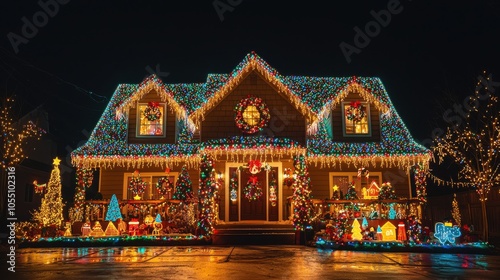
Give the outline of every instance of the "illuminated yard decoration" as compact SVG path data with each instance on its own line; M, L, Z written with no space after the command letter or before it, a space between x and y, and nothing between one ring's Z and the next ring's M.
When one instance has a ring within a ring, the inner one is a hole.
M435 231L434 236L438 239L440 243L444 244L447 242L454 244L457 237L460 237L461 233L459 227L455 225L453 227L451 223L447 223L437 222L435 225Z
M38 222L44 227L54 225L58 228L62 226L63 216L63 210L64 204L62 200L61 188L62 186L59 165L61 160L56 157L53 161L53 169L49 181L47 185L47 190L42 200L40 208L34 211L33 215L33 219Z
M388 221L381 227L382 233L382 240L387 241L391 241L396 240L396 230L395 232L396 227L392 223Z

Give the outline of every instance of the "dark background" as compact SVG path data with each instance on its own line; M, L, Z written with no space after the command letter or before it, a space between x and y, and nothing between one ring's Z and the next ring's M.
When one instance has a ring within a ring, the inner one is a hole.
M66 157L70 150L82 144L94 127L118 84L123 83L139 83L150 74L146 67L170 73L159 77L166 83L204 82L208 73L230 73L249 51L255 51L274 68L284 75L333 76L377 76L381 78L395 107L417 141L427 143L435 129L447 127L442 113L456 104L461 104L467 96L473 93L479 75L485 70L493 74L493 80L500 80L499 53L500 24L499 19L500 4L495 1L401 1L402 12L392 16L389 24L380 31L360 53L351 55L352 62L348 64L339 47L341 41L353 45L354 27L364 28L373 18L369 11L387 9L388 1L283 1L219 0L218 3L233 4L232 11L225 11L220 18L214 6L214 1L74 1L59 6L59 11L43 25L27 44L21 44L16 54L8 38L10 31L22 36L23 16L33 23L33 16L42 9L37 1L4 1L0 6L0 92L2 97L15 95L17 100L14 112L17 118L41 105L49 114L50 133L58 143L60 157Z

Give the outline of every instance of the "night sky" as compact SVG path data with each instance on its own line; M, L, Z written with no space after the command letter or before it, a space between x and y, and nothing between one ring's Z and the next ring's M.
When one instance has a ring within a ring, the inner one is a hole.
M433 130L446 127L442 113L473 93L479 75L484 69L493 75L493 80L500 80L500 19L500 4L496 1L451 1L344 1L341 5L334 1L262 1L240 0L174 1L74 1L49 7L52 15L48 15L37 1L3 1L0 5L1 36L0 45L0 91L3 96L17 96L16 114L20 116L41 105L49 112L50 132L59 143L61 156L67 156L67 146L74 148L87 137L81 131L92 131L117 85L121 83L139 83L151 73L147 69L159 69L159 76L166 83L204 82L208 73L229 73L249 52L254 51L283 75L336 76L377 76L381 78L398 112L418 142L429 139ZM376 30L372 29L371 40L350 56L352 62L348 63L339 45L344 42L355 47L356 26L362 30L374 20L373 13L390 13L380 10L392 10L391 18ZM26 20L33 24L34 18L39 24L36 32L29 34L23 31ZM11 43L14 37L24 42ZM58 3L53 0L43 0L39 2Z

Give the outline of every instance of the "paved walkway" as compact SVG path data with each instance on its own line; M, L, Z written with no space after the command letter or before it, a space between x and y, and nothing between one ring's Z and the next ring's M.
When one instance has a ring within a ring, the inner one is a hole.
M3 268L6 279L137 279L141 278L164 279L279 279L454 279L500 279L500 256L494 255L400 253L381 253L323 250L301 246L248 246L234 247L200 246L198 247L126 247L104 248L69 248L17 249L16 272L12 273ZM2 252L2 264L6 255Z

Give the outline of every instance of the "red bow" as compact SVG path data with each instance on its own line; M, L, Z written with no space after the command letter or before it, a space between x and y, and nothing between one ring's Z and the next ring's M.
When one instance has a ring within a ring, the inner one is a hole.
M350 107L351 106L355 108L358 108L361 104L361 102L359 101L353 101L350 103Z
M252 185L256 185L258 181L258 177L256 176L251 176L249 179L249 183L250 181Z
M149 103L148 101L148 106L153 107L158 107L159 106L159 102L154 101L150 101Z

